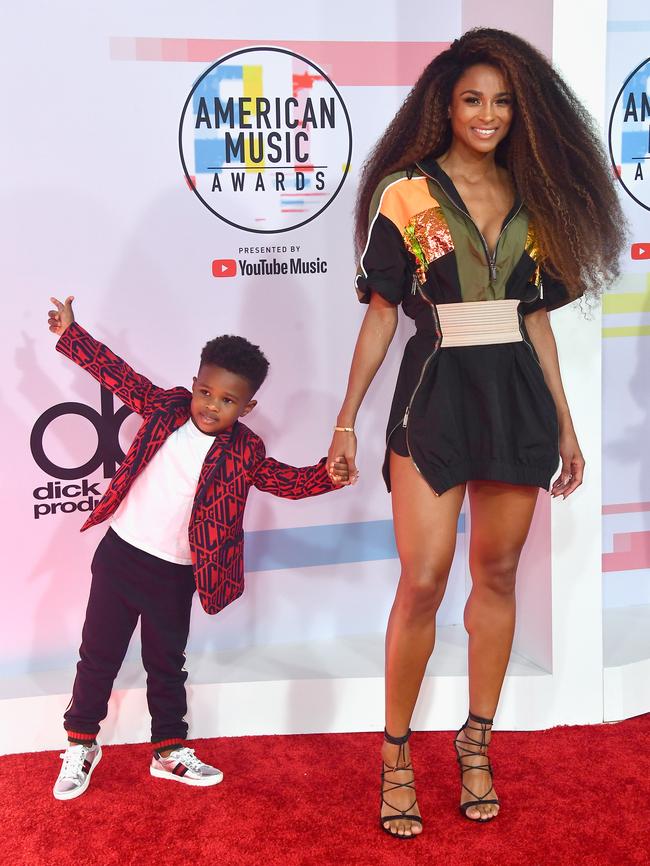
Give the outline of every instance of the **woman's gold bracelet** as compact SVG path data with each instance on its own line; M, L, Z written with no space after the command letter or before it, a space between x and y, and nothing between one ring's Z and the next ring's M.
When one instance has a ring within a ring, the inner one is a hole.
M334 428L333 428L335 432L349 432L354 433L354 427L350 427L334 426Z

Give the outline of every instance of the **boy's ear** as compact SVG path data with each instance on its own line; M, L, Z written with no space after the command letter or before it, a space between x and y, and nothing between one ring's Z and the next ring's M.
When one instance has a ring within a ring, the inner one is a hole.
M192 382L193 386L195 386L197 381L197 377L195 376L193 376Z
M243 417L251 412L257 404L257 400L250 400L246 405L242 412L241 412L239 417Z

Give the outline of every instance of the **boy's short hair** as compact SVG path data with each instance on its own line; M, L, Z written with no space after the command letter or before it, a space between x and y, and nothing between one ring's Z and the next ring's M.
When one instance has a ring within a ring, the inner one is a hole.
M223 335L209 341L202 350L200 361L201 365L208 364L220 367L244 378L251 384L253 394L257 391L265 379L270 364L258 346L251 343L243 337L234 335Z

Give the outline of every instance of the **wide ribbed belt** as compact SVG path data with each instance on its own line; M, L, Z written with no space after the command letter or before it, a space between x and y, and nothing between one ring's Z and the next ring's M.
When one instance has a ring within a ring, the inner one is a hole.
M514 299L472 302L462 302L436 305L442 336L442 348L508 343L522 341L523 337L520 328L517 310L520 301Z

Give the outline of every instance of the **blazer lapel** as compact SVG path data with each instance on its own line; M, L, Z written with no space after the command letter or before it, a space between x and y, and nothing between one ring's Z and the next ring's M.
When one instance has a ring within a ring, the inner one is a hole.
M228 454L232 449L232 445L237 435L237 431L238 423L236 422L231 429L215 436L215 441L211 446L206 456L200 475L195 498L195 503L200 502L204 497L208 488L214 481L223 465Z

